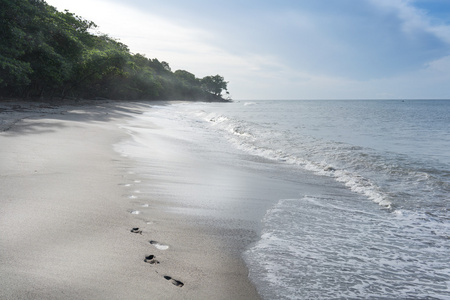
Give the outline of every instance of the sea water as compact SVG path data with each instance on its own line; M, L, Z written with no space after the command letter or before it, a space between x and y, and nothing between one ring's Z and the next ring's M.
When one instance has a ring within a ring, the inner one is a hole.
M450 101L238 101L231 103L183 103L151 108L148 116L163 126L178 126L195 141L199 149L227 151L227 163L245 166L244 160L267 165L277 179L295 182L294 177L308 178L318 189L297 193L295 197L283 198L284 193L275 191L271 195L273 201L261 221L260 238L243 253L250 275L263 299L450 299Z

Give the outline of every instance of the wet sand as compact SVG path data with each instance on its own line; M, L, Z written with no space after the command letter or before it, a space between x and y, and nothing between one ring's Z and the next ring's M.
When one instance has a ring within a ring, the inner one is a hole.
M6 105L0 112L2 123L0 134L0 266L0 299L259 299L258 294L248 278L248 271L239 254L247 243L255 239L255 232L242 225L220 227L209 225L221 221L210 217L196 217L171 211L171 204L162 198L153 198L157 193L148 193L144 204L134 196L142 178L134 170L133 161L114 152L113 145L128 137L119 126L148 108L148 104L136 103L86 103L79 107L29 107L23 103L19 108ZM156 168L151 177L154 185L171 174Z

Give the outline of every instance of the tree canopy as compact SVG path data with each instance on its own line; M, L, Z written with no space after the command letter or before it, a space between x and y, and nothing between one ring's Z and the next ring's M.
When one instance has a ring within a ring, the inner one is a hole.
M184 70L177 70L173 73L168 62L148 58L141 54L132 54L126 45L107 35L93 34L96 24L73 14L68 11L60 12L42 0L0 0L0 96L29 98L42 97L49 98L53 97L127 99L145 99L214 100L224 100L222 92L227 90L227 82L219 75L198 78L193 74Z
M227 91L227 86L228 82L224 81L223 77L219 75L214 75L216 76L207 76L202 79L201 82L203 89L215 95L216 96L222 96L222 92L223 90Z

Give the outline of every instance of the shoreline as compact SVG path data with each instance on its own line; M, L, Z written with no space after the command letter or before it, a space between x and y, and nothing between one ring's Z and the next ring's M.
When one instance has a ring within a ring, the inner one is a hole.
M258 294L248 278L248 271L240 255L241 250L222 237L227 230L207 227L208 221L191 216L170 212L168 203L149 198L148 202L152 209L147 214L133 214L137 202L129 195L138 185L139 176L132 171L132 162L113 150L113 145L128 137L118 126L155 102L100 102L92 101L92 105L53 107L26 107L24 112L0 110L1 122L0 140L1 170L0 226L2 251L0 255L1 271L0 297L6 299L138 299L259 299Z

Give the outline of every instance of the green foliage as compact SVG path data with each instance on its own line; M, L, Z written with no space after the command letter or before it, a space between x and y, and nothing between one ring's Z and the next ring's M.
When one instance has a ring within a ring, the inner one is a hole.
M35 13L35 8L29 1L0 0L0 87L5 87L13 83L16 83L21 85L30 83L29 75L33 72L29 63L19 58L27 51L28 47L27 41L30 37L31 29L29 26Z
M131 54L127 46L106 35L95 35L90 32L97 26L92 22L86 20L67 11L60 12L42 0L0 0L0 96L17 97L57 97L127 99L162 99L223 100L220 93L227 88L227 82L219 75L199 79L193 74L183 70L172 71L167 62L146 58L143 54Z
M195 76L195 75L187 71L183 70L178 70L174 72L174 74L178 79L182 81L183 84L188 85L196 86L199 85L199 81Z
M224 81L223 77L219 75L214 75L216 76L207 76L202 79L201 82L204 89L209 92L216 96L221 96L223 90L227 91L227 86L228 82Z

